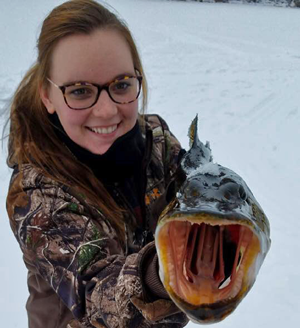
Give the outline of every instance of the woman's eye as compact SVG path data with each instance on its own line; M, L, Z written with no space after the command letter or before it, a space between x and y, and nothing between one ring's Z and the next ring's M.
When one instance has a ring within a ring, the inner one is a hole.
M130 90L131 84L127 82L117 82L112 85L111 90L114 92L124 92L128 91L129 88Z
M76 95L80 95L88 93L88 91L84 88L80 88L82 89L77 89L72 91L72 94Z
M88 97L93 96L94 92L93 89L86 87L81 87L77 88L73 88L69 90L68 91L68 96L73 98L84 99Z

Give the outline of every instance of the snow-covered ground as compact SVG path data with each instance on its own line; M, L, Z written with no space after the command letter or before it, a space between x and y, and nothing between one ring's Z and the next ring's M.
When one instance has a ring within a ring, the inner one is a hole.
M187 129L195 114L199 114L201 140L210 140L215 161L236 171L245 179L268 216L271 224L272 247L263 265L253 289L233 314L217 326L227 328L297 327L299 323L300 297L299 273L300 235L299 205L300 161L300 40L299 33L300 9L231 4L215 4L150 0L109 0L109 5L113 6L128 23L134 35L141 52L150 88L149 112L161 113L184 146L188 146ZM0 47L0 106L3 106L35 57L35 42L43 17L62 0L37 1L33 0L12 0L1 6L0 17L1 36ZM17 243L10 229L5 208L5 198L10 175L5 163L6 152L2 151L0 166L0 307L1 327L27 327L25 304L27 297L26 272ZM197 327L191 323L187 327Z

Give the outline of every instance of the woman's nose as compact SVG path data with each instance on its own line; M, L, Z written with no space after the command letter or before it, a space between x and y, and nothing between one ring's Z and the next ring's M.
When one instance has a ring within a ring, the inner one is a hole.
M93 113L94 115L99 117L108 118L117 114L118 110L117 108L117 104L111 99L107 91L106 90L102 90L99 96L99 98L97 102L93 107Z

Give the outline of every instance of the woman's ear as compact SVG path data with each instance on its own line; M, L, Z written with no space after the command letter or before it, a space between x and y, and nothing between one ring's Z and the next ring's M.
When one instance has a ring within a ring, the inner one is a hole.
M54 114L55 112L55 108L52 102L49 97L49 92L47 88L44 87L46 86L41 85L39 89L39 91L40 97L49 114Z

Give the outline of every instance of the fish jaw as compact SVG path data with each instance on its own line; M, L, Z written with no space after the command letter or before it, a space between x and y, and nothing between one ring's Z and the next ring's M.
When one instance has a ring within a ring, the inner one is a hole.
M176 305L184 311L190 319L197 323L205 324L219 322L229 315L246 295L254 283L259 269L266 254L262 246L266 242L249 221L240 217L227 219L208 213L173 212L168 214L159 222L156 232L155 237L160 267L160 277L166 289Z

